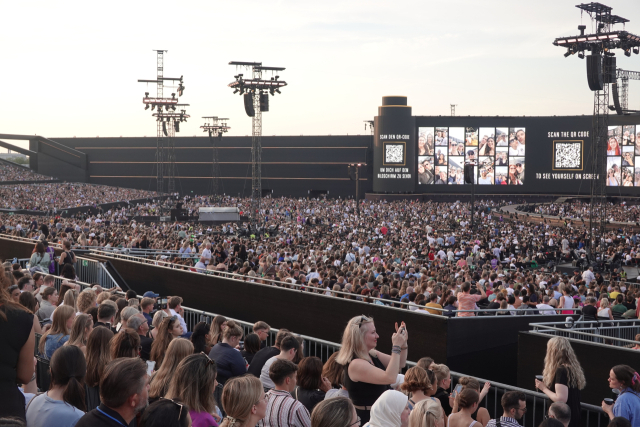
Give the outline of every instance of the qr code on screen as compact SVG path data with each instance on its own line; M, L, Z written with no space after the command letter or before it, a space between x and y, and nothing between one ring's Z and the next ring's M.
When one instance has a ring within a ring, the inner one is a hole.
M385 164L404 164L404 144L385 144Z
M555 154L554 158L555 160L554 169L582 169L582 142L556 142L555 147Z

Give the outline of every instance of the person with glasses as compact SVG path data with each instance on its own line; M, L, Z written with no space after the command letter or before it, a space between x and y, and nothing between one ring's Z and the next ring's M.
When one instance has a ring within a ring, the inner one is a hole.
M396 325L396 332L392 336L392 355L385 354L376 350L378 335L372 318L362 315L354 317L350 320L343 334L342 345L336 360L339 364L344 366L344 384L360 418L364 424L369 421L371 408L375 401L396 382L400 369L406 365L408 333L404 321L400 326Z
M216 363L203 353L189 355L181 361L177 368L165 397L178 401L187 406L193 427L202 427L213 426L219 423L221 419L217 412L216 402L212 392L216 387L217 383L216 379L217 373Z
M219 402L225 408L226 415L219 427L255 427L262 418L266 416L267 399L259 379L251 375L245 375L230 379L225 385Z
M526 402L526 397L524 393L515 391L509 391L504 394L501 399L501 405L503 408L503 415L498 419L491 419L485 427L521 427L518 421L522 418L527 411Z

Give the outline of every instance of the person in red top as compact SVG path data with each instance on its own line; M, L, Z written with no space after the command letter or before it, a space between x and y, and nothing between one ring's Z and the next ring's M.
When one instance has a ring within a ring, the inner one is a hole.
M382 226L380 229L380 231L382 235L386 235L388 231L388 230L386 226Z
M471 284L468 282L464 282L461 288L462 289L462 293L458 295L458 310L473 310L477 301L481 299L486 298L486 294L480 283L476 283L476 286L480 293L480 295L476 294L470 294ZM475 313L469 312L458 312L456 317L470 317L475 316Z

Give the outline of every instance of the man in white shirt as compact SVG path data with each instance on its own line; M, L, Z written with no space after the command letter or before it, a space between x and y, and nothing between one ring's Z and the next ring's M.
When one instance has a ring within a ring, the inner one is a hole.
M172 316L176 316L178 319L183 329L183 336L191 336L188 333L188 329L185 321L182 315L184 312L181 305L183 301L182 297L176 296L172 296L168 301L168 307L170 312Z
M207 243L205 248L204 248L200 257L205 266L209 265L211 261L212 256L211 251L211 244Z
M296 337L292 335L287 335L282 341L280 345L280 354L272 357L266 361L261 371L260 380L262 383L264 388L269 389L273 389L275 386L269 375L269 368L277 359L293 361L300 345Z
M589 269L585 270L582 275L582 277L585 282L586 287L588 288L591 281L595 280L595 277L593 273L593 267L589 267Z
M549 306L550 299L548 295L543 296L543 302L542 304L538 304L537 303L536 308L540 310L540 314L543 315L555 315L556 313L555 309L550 305Z

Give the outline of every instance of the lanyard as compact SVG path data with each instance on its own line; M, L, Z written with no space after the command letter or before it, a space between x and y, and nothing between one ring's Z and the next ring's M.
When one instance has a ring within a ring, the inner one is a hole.
M99 412L111 419L118 423L119 424L125 427L129 427L128 426L122 423L122 422L108 414L103 411L99 408L96 408Z

